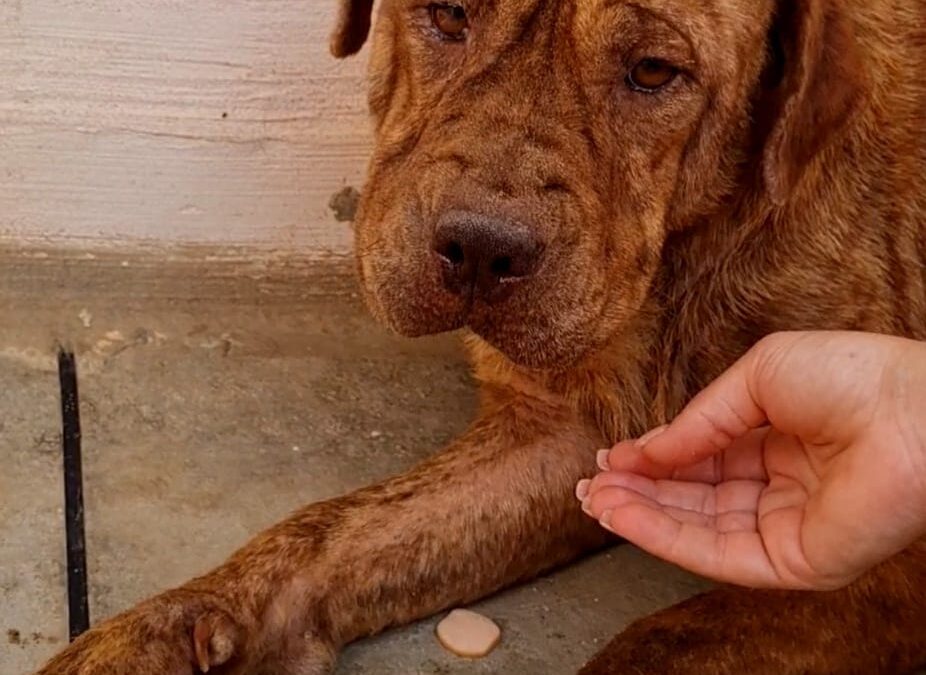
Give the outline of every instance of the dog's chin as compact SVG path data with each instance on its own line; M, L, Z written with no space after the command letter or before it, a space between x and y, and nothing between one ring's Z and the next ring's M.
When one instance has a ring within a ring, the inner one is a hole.
M538 335L527 335L515 338L489 330L482 330L466 322L465 317L457 317L420 321L420 315L415 316L403 312L380 318L382 324L398 335L409 338L419 338L463 329L476 337L517 366L533 370L555 371L569 369L581 361L590 352L589 348L581 348L577 344L560 342L554 336Z
M412 338L426 337L454 331L465 327L465 321L461 319L445 320L433 319L423 322L415 317L408 317L403 315L395 316L391 315L382 323L393 332L403 337Z
M397 335L410 338L422 337L455 331L465 326L467 314L465 307L448 304L420 304L404 301L400 301L396 298L384 298L368 293L366 293L366 304L374 318L378 323Z
M531 370L553 372L567 370L574 367L584 359L591 351L591 346L561 339L558 335L541 332L526 332L515 335L468 324L468 329L482 341L498 352L514 365Z
M516 317L500 313L488 321L483 312L475 312L462 305L442 308L450 311L436 311L433 305L426 306L409 303L384 304L374 301L368 303L370 310L379 323L400 336L411 338L423 337L465 329L517 366L534 370L555 371L569 369L582 361L595 347L592 340L584 340L575 335L567 336L546 330L533 329L517 321Z

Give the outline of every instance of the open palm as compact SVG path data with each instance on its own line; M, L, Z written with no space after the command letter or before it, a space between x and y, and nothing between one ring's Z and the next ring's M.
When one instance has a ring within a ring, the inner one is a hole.
M906 417L914 413L902 391L912 370L907 368L899 381L893 369L900 351L910 346L890 338L829 333L806 336L788 335L763 344L702 393L670 426L638 441L619 444L599 457L603 472L576 488L585 510L603 525L652 553L710 578L757 587L835 589L852 581L869 568L905 547L922 534L926 499L926 455Z

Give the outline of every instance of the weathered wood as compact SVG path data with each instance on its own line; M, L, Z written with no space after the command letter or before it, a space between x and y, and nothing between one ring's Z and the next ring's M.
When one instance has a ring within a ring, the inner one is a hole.
M327 205L332 195L346 186L360 187L369 140L364 100L364 57L337 63L326 50L337 7L335 0L27 0L0 0L0 238L24 240L42 239L88 246L136 241L250 246L325 256L349 251L351 228L335 219Z

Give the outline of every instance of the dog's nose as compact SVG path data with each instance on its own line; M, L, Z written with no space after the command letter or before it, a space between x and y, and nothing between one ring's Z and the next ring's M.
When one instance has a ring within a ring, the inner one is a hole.
M499 300L519 281L523 281L535 272L544 246L527 226L482 215L464 212L451 212L444 215L438 223L433 240L433 248L442 266L444 285L453 293L463 295L472 293L474 297L487 301Z

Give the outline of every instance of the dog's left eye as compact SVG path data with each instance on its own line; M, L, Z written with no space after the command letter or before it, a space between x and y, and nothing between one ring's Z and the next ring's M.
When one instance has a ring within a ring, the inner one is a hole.
M667 62L657 58L645 58L638 62L627 76L627 84L632 89L646 93L654 93L671 83L679 73L678 69Z
M440 32L444 37L454 40L461 40L465 37L468 26L467 16L463 7L459 5L446 3L434 3L429 6L432 23Z

